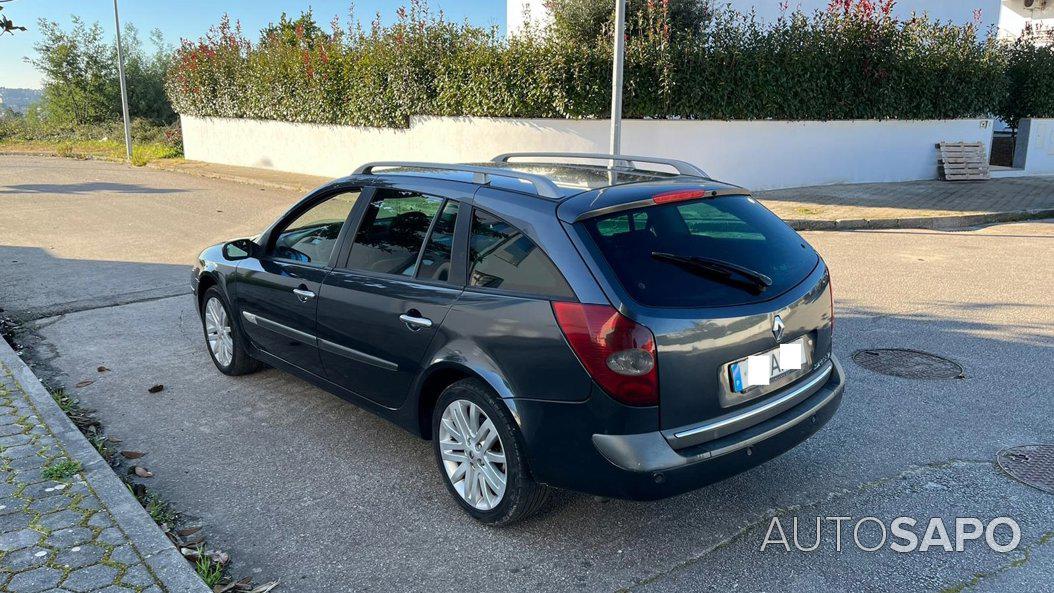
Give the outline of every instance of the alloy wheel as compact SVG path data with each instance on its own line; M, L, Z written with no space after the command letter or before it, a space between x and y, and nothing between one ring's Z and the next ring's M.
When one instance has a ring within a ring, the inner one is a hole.
M478 510L485 511L494 509L504 497L508 476L508 471L503 444L494 423L479 406L469 400L456 400L448 405L441 416L439 442L443 465L447 476L456 491L466 503Z
M226 310L221 301L215 297L208 299L205 309L204 322L207 339L210 350L218 363L223 367L231 366L234 354L234 348L232 332Z

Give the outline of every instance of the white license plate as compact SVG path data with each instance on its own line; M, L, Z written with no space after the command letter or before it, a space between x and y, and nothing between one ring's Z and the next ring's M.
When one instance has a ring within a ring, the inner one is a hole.
M804 364L804 356L805 338L803 337L791 342L779 345L780 347L730 364L730 384L732 391L741 393L752 387L769 385L772 380L786 373L801 369Z

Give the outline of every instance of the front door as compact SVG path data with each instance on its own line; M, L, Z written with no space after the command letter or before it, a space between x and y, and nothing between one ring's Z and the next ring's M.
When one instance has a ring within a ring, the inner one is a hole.
M323 374L317 346L315 318L322 282L331 269L347 220L360 193L357 189L319 197L319 201L309 202L300 210L292 213L270 233L261 258L245 260L239 267L234 306L241 316L240 324L255 346L291 364L318 375Z
M318 320L319 349L327 377L344 388L390 408L398 407L407 396L412 382L421 369L423 357L452 304L462 290L463 269L451 258L459 201L408 191L386 189L377 191L363 216L345 265L339 266L326 277L319 297Z

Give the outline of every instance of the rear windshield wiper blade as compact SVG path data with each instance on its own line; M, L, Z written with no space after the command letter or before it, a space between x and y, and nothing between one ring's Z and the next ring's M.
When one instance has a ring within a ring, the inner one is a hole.
M658 260L683 265L699 271L710 273L722 278L731 279L731 274L737 274L749 280L757 289L763 290L773 285L772 278L764 274L734 263L716 259L698 256L687 256L661 252L652 252L651 257Z

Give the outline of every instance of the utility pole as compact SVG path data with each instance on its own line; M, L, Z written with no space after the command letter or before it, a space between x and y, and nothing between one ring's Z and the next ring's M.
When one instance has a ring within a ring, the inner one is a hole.
M626 0L616 0L614 46L612 96L610 153L614 155L620 154L621 148L622 106L623 92L623 78L625 47L625 26Z
M124 128L126 149L126 157L130 163L132 159L132 147L129 111L125 78L123 50L121 40L121 28L118 10L118 0L114 0L114 9L116 32L119 76L122 107Z

